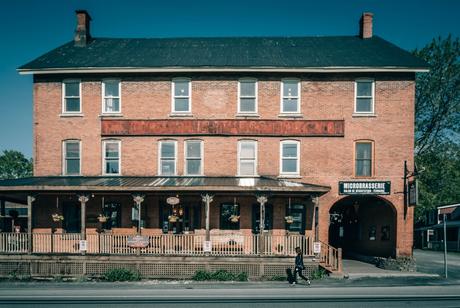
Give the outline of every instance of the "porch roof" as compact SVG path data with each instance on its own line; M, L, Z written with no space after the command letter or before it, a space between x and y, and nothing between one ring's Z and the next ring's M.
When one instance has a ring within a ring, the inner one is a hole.
M76 191L80 192L87 191L93 192L102 191L132 192L141 191L145 192L152 191L210 191L233 192L245 191L250 192L264 191L271 192L282 192L315 193L319 195L326 193L331 189L329 186L324 186L299 182L266 176L254 177L211 177L207 176L195 177L178 176L168 177L157 176L149 177L115 176L49 176L47 177L32 177L17 179L12 179L0 180L0 193L15 192L42 192L51 191L58 192L60 191L65 192Z

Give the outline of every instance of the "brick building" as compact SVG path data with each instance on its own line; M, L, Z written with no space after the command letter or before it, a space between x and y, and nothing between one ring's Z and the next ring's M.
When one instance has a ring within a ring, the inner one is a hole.
M412 254L413 209L405 204L404 162L413 166L415 72L426 71L426 63L372 33L372 13L363 13L359 35L328 37L193 38L167 39L110 39L91 37L90 16L86 11L77 11L77 27L74 40L49 52L18 69L21 74L33 74L34 120L34 178L0 181L0 198L28 204L29 221L21 230L28 233L28 251L33 253L67 245L54 243L52 237L74 234L76 240L86 240L86 253L114 253L122 245L125 252L155 254L193 254L290 256L295 245L303 247L306 255L314 255L313 242L321 242L321 260L326 263L339 258L337 248L350 255L357 254L390 257ZM101 237L115 241L116 236L131 242L102 248ZM176 244L158 247L155 240L167 237ZM51 236L51 244L41 244L41 236ZM63 252L79 252L79 245L75 245ZM134 233L142 235L133 240Z

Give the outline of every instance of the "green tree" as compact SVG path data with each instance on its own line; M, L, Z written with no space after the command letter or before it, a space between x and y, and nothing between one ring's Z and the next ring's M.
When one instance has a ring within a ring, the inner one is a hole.
M21 152L13 150L4 150L0 157L0 179L20 178L23 177L32 176L33 168L31 159L27 159Z

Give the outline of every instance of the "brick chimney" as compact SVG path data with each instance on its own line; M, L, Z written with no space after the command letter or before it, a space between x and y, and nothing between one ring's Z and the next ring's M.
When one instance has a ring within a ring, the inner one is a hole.
M74 38L74 42L75 46L81 47L85 47L90 40L91 40L90 29L90 24L91 18L89 14L86 10L77 10L76 12L77 22L77 26L75 32Z
M360 20L360 37L363 39L372 38L373 34L373 13L369 12L364 12Z

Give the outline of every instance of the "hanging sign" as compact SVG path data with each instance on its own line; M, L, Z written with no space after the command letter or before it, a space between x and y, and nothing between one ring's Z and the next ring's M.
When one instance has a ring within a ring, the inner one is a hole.
M206 252L212 252L212 242L210 241L204 241L203 244L203 251Z
M149 244L149 238L146 236L137 235L133 236L129 236L127 240L127 246L133 248L144 248L148 246Z
M314 254L318 254L321 253L321 243L319 242L314 242L313 245L313 252Z
M87 241L85 240L80 240L79 243L79 250L82 251L87 251Z
M166 202L170 205L175 205L179 204L180 201L178 197L171 197L167 198Z
M415 206L417 205L418 197L418 185L416 180L415 180L408 183L408 204L411 206Z
M339 194L342 195L389 195L391 191L391 181L339 181Z

